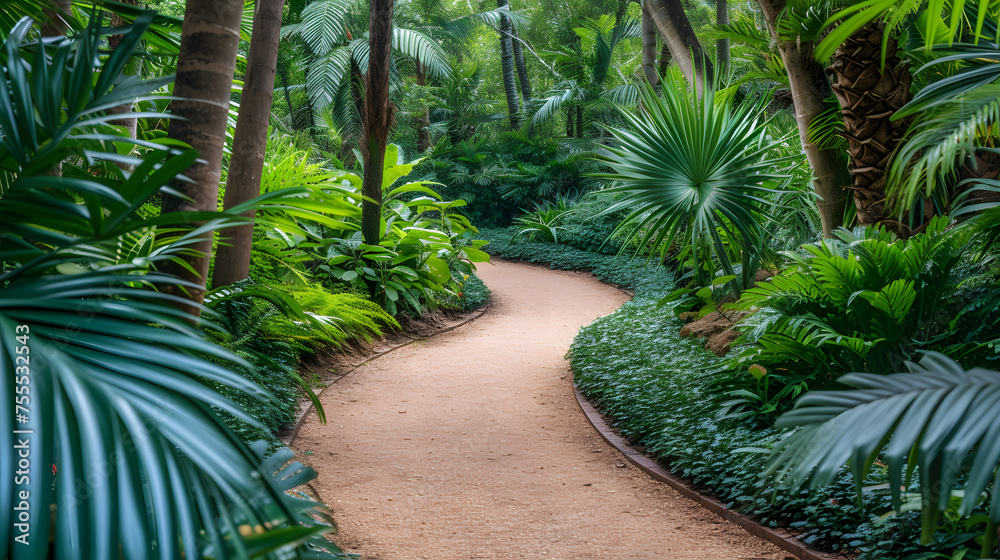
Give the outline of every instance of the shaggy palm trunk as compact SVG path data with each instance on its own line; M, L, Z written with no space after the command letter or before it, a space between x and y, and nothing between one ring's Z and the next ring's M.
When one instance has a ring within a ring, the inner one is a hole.
M511 41L514 60L521 92L523 104L526 105L532 100L532 90L528 73L526 67L524 58L522 45L518 39L518 32L511 26L511 33L512 37Z
M642 68L645 78L649 84L656 88L659 84L659 75L656 68L656 52L657 46L656 29L655 24L647 11L643 9L641 13L642 66Z
M730 61L730 42L728 38L717 39L717 63L721 75L725 76L728 74ZM729 25L729 21L728 0L717 0L717 25Z
M664 40L671 55L686 78L701 92L701 84L712 82L713 66L701 45L690 24L680 0L644 0L643 10L648 12Z
M258 0L248 55L248 63L241 104L233 140L232 153L224 198L224 209L229 209L259 196L268 136L268 129L273 100L279 42L284 0ZM228 243L219 243L213 275L213 287L226 286L249 277L253 236L254 211L244 214L251 220L250 224L228 229Z
M377 246L381 236L382 186L384 157L393 116L394 107L389 102L389 87L391 56L391 45L394 9L394 0L372 0L370 4L370 52L369 65L365 80L363 126L360 147L364 161L364 171L362 193L366 198L362 204L361 229L364 243ZM374 282L369 282L368 287L373 300L379 288Z
M821 149L809 140L808 129L811 122L823 112L825 99L829 96L829 86L822 67L815 61L812 42L779 39L777 32L778 16L785 7L785 0L758 0L770 33L776 41L789 77L794 112L801 142L814 176L814 190L821 199L817 202L824 238L830 238L836 228L842 226L847 199L846 187L851 182L842 151L835 149Z
M520 127L519 111L519 104L515 81L513 57L510 33L511 26L509 20L506 16L501 16L500 36L501 58L501 65L504 88L508 109L511 129L516 129ZM509 0L498 0L497 4L499 8L507 6Z
M428 128L430 127L429 114L427 110L423 109L417 114L417 150L422 153L430 147L430 138ZM418 86L426 86L426 75L422 63L417 59L415 65L416 82Z
M213 2L187 2L184 19L175 82L174 95L180 98L171 103L172 113L178 117L170 122L169 138L186 143L200 152L200 160L184 173L192 182L178 182L172 187L187 198L164 196L161 213L216 211L218 202L218 192L230 101L243 9L243 0L218 0ZM210 232L203 235L200 241L192 247L199 255L186 258L189 268L175 263L164 270L202 288L189 290L186 297L199 304L203 299L212 250L212 236ZM196 317L200 312L194 304L184 308Z
M837 50L827 71L831 77L832 87L840 103L845 126L844 136L849 146L851 181L859 225L873 225L882 223L899 233L904 233L902 224L890 218L891 211L886 206L886 173L891 155L906 133L911 119L890 120L891 116L910 100L910 88L912 77L908 63L898 56L898 43L895 37L889 37L884 68L881 63L881 49L885 25L871 22L849 37Z

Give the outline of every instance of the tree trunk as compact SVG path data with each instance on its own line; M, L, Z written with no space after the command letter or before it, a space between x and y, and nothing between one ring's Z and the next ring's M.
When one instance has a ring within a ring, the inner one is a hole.
M729 71L730 57L730 40L727 38L717 39L717 63L721 76L727 76ZM716 0L717 4L717 25L728 25L730 21L729 17L728 0Z
M501 16L500 36L501 56L501 65L504 89L508 107L510 124L512 129L518 129L520 125L520 111L514 73L514 67L510 32L511 26L509 20L506 16ZM507 6L509 0L496 0L499 8Z
M584 113L582 105L576 105L575 109L576 113L576 128L577 138L584 138L583 130L584 118L583 112Z
M643 9L641 13L642 66L643 72L648 83L654 87L659 86L659 75L656 68L656 51L657 47L656 26L647 10Z
M713 69L712 64L693 31L680 0L644 0L643 10L647 11L664 39L672 57L677 63L685 77L700 91L703 83L710 82L713 78Z
M573 106L566 106L566 137L569 138L573 137L574 133L574 121Z
M845 187L850 181L842 151L835 149L821 150L808 140L808 126L824 109L823 102L829 96L827 80L822 68L814 58L812 42L797 42L793 40L779 40L777 33L778 16L785 6L785 0L758 0L770 33L777 44L789 76L793 105L801 142L815 178L814 189L821 199L817 202L824 238L830 238L836 228L842 226L847 197Z
M901 225L890 217L891 211L886 208L885 193L886 173L890 157L906 133L911 119L890 120L891 116L910 100L910 88L912 77L908 63L898 57L898 42L895 37L889 37L884 72L881 63L881 47L885 26L875 22L864 26L845 41L836 51L832 63L827 70L831 77L832 87L840 103L845 124L844 136L848 142L849 164L859 225L873 225L885 222L891 228L902 235Z
M362 204L362 233L364 242L370 245L377 245L380 239L383 169L385 151L392 120L393 107L388 98L389 86L394 0L371 0L370 5L370 54L368 71L366 75L363 120L363 129L360 147L364 161L364 172L362 193L366 198Z
M130 138L134 139L137 138L137 119L133 117L127 117L109 121L109 124L123 127ZM131 113L133 104L130 102L107 109L109 114L119 114L126 115ZM120 34L108 36L109 49L114 53L124 36ZM112 13L110 24L112 28L120 28L125 26L126 22L117 14ZM122 169L130 172L133 170L133 166L123 163L117 165ZM133 6L138 5L137 0L119 0L125 3Z
M49 7L42 10L45 17L44 24L41 26L40 31L42 37L56 37L65 35L69 28L68 20L71 16L72 0L49 0Z
M234 137L223 207L229 209L259 196L268 138L268 129L273 100L284 0L257 0L252 36L247 57L247 72ZM213 273L213 287L228 286L249 276L255 212L249 211L244 215L252 220L250 224L229 229L227 233L228 239L220 241Z
M422 153L430 147L430 138L428 128L430 125L428 110L424 109L417 114L417 148L418 152ZM416 84L419 86L426 86L426 77L422 63L416 59Z
M665 75L670 62L672 61L672 56L666 43L664 43L660 50L658 61L658 70L659 76Z
M196 163L184 173L194 183L178 182L173 187L191 200L168 195L163 198L162 213L216 211L218 203L218 192L230 101L243 9L243 0L217 0L213 2L187 1L175 82L174 95L180 98L171 103L172 113L178 117L170 122L169 137L186 143L200 151L201 162ZM212 249L212 233L207 233L192 248L201 255L186 257L192 271L175 263L165 267L165 271L202 287L202 289L189 289L187 297L197 304L203 300ZM199 313L198 307L191 305L185 308L196 317Z
M532 90L528 73L526 67L521 42L515 39L518 37L516 29L511 26L510 30L513 38L511 41L514 59L523 102L525 106L532 100Z

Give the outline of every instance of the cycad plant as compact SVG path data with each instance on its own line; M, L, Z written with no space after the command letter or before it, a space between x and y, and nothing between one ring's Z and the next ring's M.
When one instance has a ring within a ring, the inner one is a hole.
M107 58L99 54L103 31L97 17L73 39L52 43L28 42L32 22L25 18L11 32L3 48L0 86L0 167L11 180L0 201L0 259L4 264L0 279L0 398L5 403L0 419L0 476L9 482L0 486L0 554L14 558L194 558L306 557L315 554L300 544L329 529L307 515L318 504L292 497L285 492L315 476L283 450L264 462L264 446L247 446L220 420L219 410L260 425L210 386L217 383L266 400L269 395L222 364L239 363L238 358L205 340L190 316L172 305L180 300L163 289L185 284L155 270L169 260L183 260L200 233L242 222L235 214L149 215L142 205L162 194L197 157L195 152L121 136L107 121L122 117L103 112L162 84L123 79L121 72L151 18L147 13L126 30L120 46ZM176 234L191 219L206 222L199 230ZM142 159L119 155L117 149L140 148ZM168 245L156 238L163 231L174 233ZM16 463L18 446L27 450ZM117 163L135 166L125 173Z
M607 209L608 213L626 209L631 212L615 232L623 232L626 239L665 255L675 242L691 251L697 283L706 287L719 268L734 279L731 284L737 293L753 284L766 232L764 226L769 210L765 197L775 192L763 186L765 182L779 180L773 171L781 160L768 159L768 154L777 143L767 135L764 96L752 97L737 105L729 101L715 102L715 88L706 83L701 98L688 88L680 73L673 69L662 80L662 98L646 83L640 84L640 109L634 112L622 110L629 129L610 129L619 146L607 148L611 155L600 157L614 172L597 176L619 182L609 191L626 195ZM738 275L729 251L730 247L737 248L740 269Z

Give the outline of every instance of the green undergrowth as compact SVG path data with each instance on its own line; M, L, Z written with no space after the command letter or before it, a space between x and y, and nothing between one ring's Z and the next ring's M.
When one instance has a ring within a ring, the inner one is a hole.
M721 499L729 507L753 517L765 526L790 528L800 532L804 543L835 551L857 553L862 560L905 558L912 553L949 548L943 536L929 547L918 545L919 517L912 513L880 519L890 509L888 496L876 487L886 480L876 473L866 483L863 508L857 502L852 479L846 471L833 486L816 491L791 494L760 479L766 460L766 448L780 436L779 432L749 420L719 420L722 396L717 386L722 361L693 340L678 336L682 324L671 308L657 304L675 288L674 276L668 268L642 259L633 259L544 242L513 240L516 228L481 230L481 237L492 242L484 249L495 257L548 265L554 269L592 271L600 280L634 290L636 296L612 315L599 319L579 332L569 354L576 382L589 400L611 420L613 426L632 442L644 448L674 472Z

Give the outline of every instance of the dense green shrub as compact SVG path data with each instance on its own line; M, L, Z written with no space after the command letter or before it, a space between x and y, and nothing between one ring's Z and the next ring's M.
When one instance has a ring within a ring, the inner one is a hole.
M788 527L804 532L800 538L807 543L840 551L858 550L864 560L903 558L912 552L948 549L947 540L963 537L941 532L929 547L918 545L919 517L908 513L879 522L877 518L891 509L888 496L875 489L865 491L865 507L856 505L852 478L845 471L832 486L811 492L790 494L759 480L766 465L767 455L753 449L765 449L781 435L775 430L745 421L719 420L720 399L715 384L724 362L702 348L697 341L677 336L682 322L657 302L673 287L670 283L648 282L640 287L635 298L616 312L583 328L573 343L570 355L576 382L587 397L627 439L644 447L673 471L720 498L728 506L751 516L767 527ZM876 473L865 482L868 487L886 482L884 474Z

